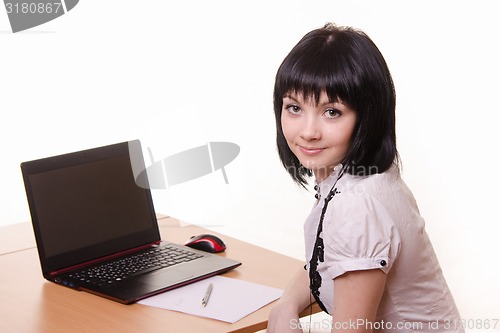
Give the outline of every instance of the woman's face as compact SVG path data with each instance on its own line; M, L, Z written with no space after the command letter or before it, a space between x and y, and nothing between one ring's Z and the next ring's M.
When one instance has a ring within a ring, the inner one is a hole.
M340 101L330 102L326 93L322 91L318 105L313 97L304 100L303 95L291 93L286 95L283 99L283 107L281 117L281 123L284 136L291 150L304 167L312 170L318 182L322 181L332 172L333 168L343 161L349 149L356 121L356 113Z

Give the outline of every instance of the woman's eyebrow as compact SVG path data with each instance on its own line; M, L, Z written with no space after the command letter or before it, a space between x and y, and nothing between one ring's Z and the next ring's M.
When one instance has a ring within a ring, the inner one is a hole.
M338 103L342 105L346 105L339 99L335 99L337 100L327 100L322 102L320 101L319 103L315 104L320 107L323 107L327 105L332 104ZM289 94L287 94L283 96L283 99L286 98L290 99L296 103L300 103L296 98Z
M320 103L317 105L321 107L329 105L338 103L341 104L343 104L338 101L325 101L327 102Z
M284 95L283 98L287 98L292 100L297 103L299 102L295 99L295 98L290 95Z
M345 105L345 103L344 103L339 99L335 99L337 100L329 100L322 102L318 103L318 106L325 106L331 104L338 104L336 103L343 105Z

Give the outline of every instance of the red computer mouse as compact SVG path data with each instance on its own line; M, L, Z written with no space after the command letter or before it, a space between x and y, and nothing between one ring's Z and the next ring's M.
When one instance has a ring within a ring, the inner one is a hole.
M224 242L218 237L214 235L208 234L202 234L197 236L193 236L184 244L189 247L207 252L215 253L222 252L226 249Z

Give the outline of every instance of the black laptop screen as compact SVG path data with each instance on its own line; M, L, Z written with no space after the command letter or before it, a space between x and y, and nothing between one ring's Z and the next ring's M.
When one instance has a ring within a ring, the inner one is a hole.
M41 230L45 253L48 257L94 245L141 231L150 228L150 220L143 218L149 216L149 204L141 189L135 184L131 169L123 167L130 163L126 155L107 160L89 163L42 173L30 177L33 194L37 199L36 208L38 219L44 221Z
M136 185L127 148L124 154L113 153L111 157L92 156L92 152L76 156L69 156L65 167L49 168L40 172L34 172L28 175L32 214L38 246L42 248L41 259L46 261L52 269L60 269L128 249L159 239L158 231L151 198L149 191ZM63 157L61 164L66 164Z

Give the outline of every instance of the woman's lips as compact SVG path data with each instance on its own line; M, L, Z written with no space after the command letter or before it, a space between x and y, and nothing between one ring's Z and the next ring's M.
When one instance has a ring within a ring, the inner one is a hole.
M324 148L308 147L299 146L299 147L303 154L310 156L314 156L320 153L324 150Z

